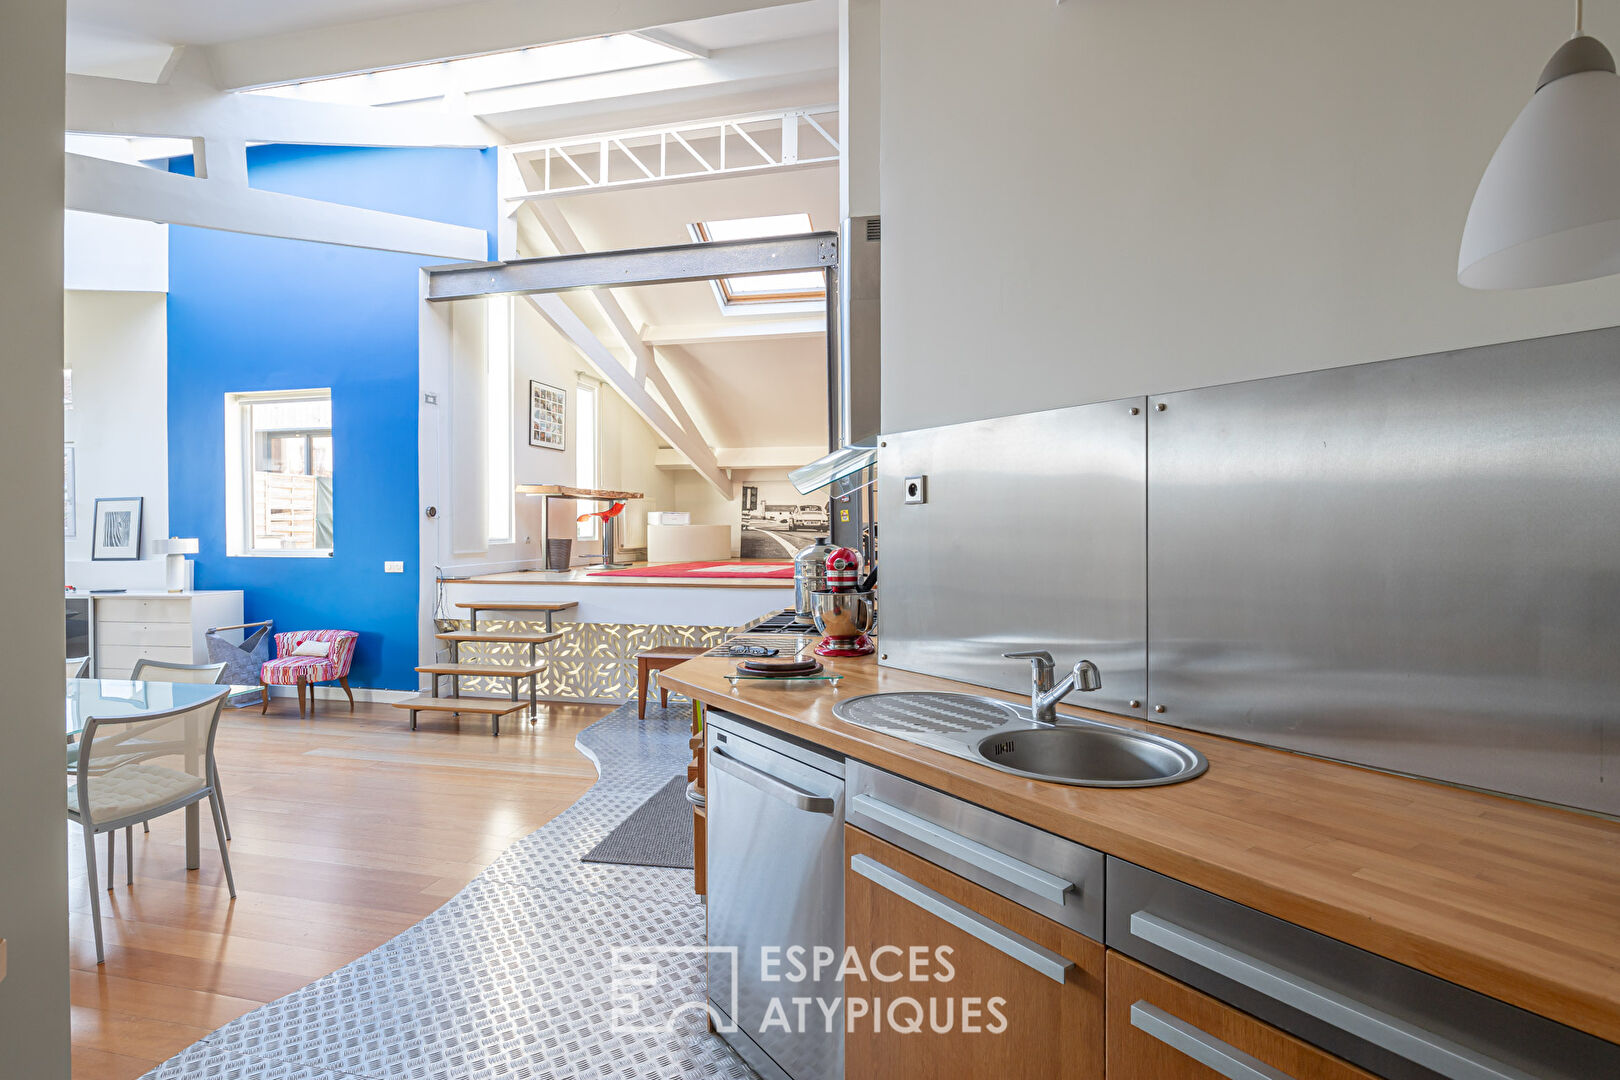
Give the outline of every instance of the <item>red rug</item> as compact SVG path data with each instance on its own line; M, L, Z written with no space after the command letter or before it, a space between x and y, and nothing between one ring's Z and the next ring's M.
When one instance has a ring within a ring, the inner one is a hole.
M743 561L739 562L700 562L674 563L592 572L588 576L609 576L643 578L741 579L781 579L792 580L794 573L793 564L762 561Z

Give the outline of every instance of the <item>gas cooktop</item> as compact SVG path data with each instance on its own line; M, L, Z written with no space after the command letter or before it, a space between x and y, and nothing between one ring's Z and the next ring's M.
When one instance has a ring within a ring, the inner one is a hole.
M782 655L793 655L808 649L819 640L820 635L809 616L801 618L793 609L784 609L760 620L736 634L729 636L723 644L711 651L709 655L729 655L728 651L732 645L756 645L778 649Z

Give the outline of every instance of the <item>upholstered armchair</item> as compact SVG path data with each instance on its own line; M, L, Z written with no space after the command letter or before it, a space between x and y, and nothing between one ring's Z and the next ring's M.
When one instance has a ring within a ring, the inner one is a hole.
M358 633L343 629L275 633L276 658L263 663L260 676L262 699L261 712L266 712L269 699L268 687L274 685L297 686L301 718L305 715L306 687L309 687L309 708L312 715L314 706L313 685L336 680L348 696L352 713L355 700L347 681Z

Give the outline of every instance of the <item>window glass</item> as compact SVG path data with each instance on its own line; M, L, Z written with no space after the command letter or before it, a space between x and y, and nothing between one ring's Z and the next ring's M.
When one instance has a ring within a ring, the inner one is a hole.
M801 302L823 301L825 297L825 279L823 274L813 271L794 272L719 278L718 287L726 304ZM810 216L804 213L788 214L699 222L693 228L700 241L723 241L794 235L813 232Z
M333 548L333 481L334 463L330 391L323 390L286 394L235 394L239 413L236 434L247 452L236 455L243 473L241 485L227 485L238 502L233 511L241 522L243 543L233 545L241 555L279 552L330 553Z
M576 412L574 441L576 472L575 486L594 490L600 487L599 447L598 442L598 386L582 382L576 386ZM576 538L582 540L593 540L599 537L599 518L591 517L577 525ZM580 513L605 509L607 505L580 502Z
M514 470L512 304L510 297L500 296L486 299L486 410L485 425L486 447L486 536L490 543L510 543L514 538Z

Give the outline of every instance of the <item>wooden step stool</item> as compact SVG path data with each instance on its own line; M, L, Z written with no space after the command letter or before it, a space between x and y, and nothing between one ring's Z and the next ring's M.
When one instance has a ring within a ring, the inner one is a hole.
M470 713L490 716L493 722L493 735L498 736L500 732L500 717L526 709L525 703L511 700L479 697L441 698L424 695L393 703L393 707L410 711L410 730L415 730L417 726L417 717L420 712L453 713Z
M452 631L435 634L436 639L450 643L451 663L459 663L459 646L463 643L496 643L527 644L529 648L529 663L538 662L537 646L558 639L563 635L556 632L540 633L506 632Z
M549 633L553 631L553 616L557 612L578 608L578 601L523 601L501 602L478 602L457 602L456 607L470 611L470 629L476 632L479 611L489 612L494 611L536 614L543 613L545 617L545 631Z
M431 675L431 698L439 698L439 681L441 676L448 676L450 680L451 698L460 699L460 681L461 677L510 678L510 700L517 701L520 683L527 677L529 684L529 702L532 720L537 709L537 675L547 667L543 661L512 665L469 663L449 663L418 666L415 671Z

